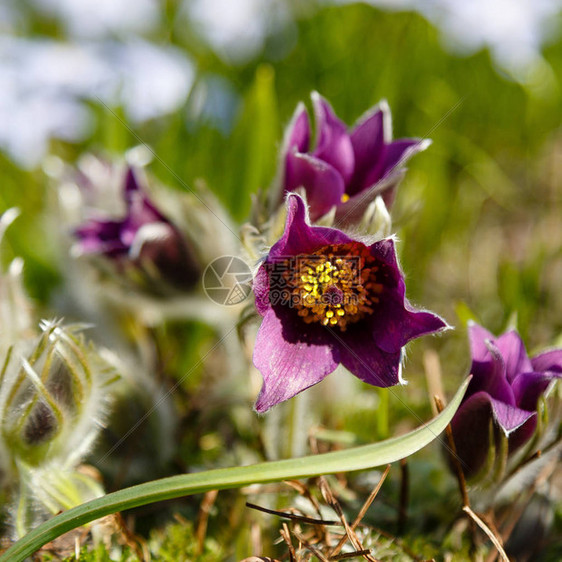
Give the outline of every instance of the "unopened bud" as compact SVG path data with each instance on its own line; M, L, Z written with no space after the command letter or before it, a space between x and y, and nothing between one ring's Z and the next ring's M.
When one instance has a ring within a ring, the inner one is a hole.
M107 403L105 390L108 383L115 377L115 373L100 357L93 348L85 344L76 327L63 327L59 322L41 322L43 333L35 342L21 342L13 346L5 360L0 383L0 423L3 445L14 460L30 466L37 466L55 458L80 460L88 451L98 430L100 421Z

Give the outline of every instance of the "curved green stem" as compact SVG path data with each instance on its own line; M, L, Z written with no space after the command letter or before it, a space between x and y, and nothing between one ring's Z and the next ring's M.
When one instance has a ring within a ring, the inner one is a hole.
M19 540L0 556L0 562L21 562L45 544L68 531L97 519L113 513L151 503L217 489L237 488L256 483L267 483L290 479L306 478L325 474L366 469L393 462L412 454L434 440L447 426L459 406L468 384L468 378L460 387L451 402L441 413L426 424L405 435L376 443L323 454L240 467L224 468L201 472L174 476L141 484L115 492L65 511L40 525Z

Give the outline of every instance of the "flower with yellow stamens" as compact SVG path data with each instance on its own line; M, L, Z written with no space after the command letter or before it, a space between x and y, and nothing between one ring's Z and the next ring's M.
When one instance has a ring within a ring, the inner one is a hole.
M264 317L256 341L253 360L263 377L264 382L255 406L260 413L319 382L335 369L340 363L361 380L379 387L394 385L401 381L400 368L403 347L408 341L422 335L443 330L448 326L442 319L432 313L414 309L406 299L404 279L397 262L393 239L387 238L369 244L353 239L338 229L309 225L304 201L299 195L289 194L287 201L287 219L283 235L271 249L255 276L254 283L257 310Z

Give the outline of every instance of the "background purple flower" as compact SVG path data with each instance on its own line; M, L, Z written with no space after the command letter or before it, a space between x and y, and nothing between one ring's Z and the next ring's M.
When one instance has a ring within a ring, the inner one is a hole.
M338 229L308 225L305 202L299 195L289 195L287 202L287 219L284 234L273 247L257 272L254 282L257 310L264 318L257 335L253 359L263 378L263 385L255 406L257 412L263 412L322 380L340 364L364 382L380 387L395 385L401 380L402 349L408 341L422 335L442 330L448 326L441 318L429 312L415 310L406 299L404 279L398 265L393 240L388 238L368 245L351 238Z
M346 222L358 220L369 203L381 194L387 207L392 204L398 184L404 173L403 165L411 156L427 147L431 141L412 138L406 138L392 141L391 115L387 103L383 101L362 116L349 133L345 124L337 118L330 104L314 91L312 97L316 123L317 139L316 147L311 151L311 130L308 116L303 103L299 104L285 135L283 154L283 192L292 192L300 187L304 188L310 208L311 219L316 220L336 206L338 217Z
M129 168L126 173L123 185L123 196L126 208L125 216L121 219L93 218L74 230L74 235L78 240L76 247L79 254L102 255L109 259L121 273L137 272L135 277L141 276L141 280L157 292L169 286L178 289L189 289L198 281L200 274L200 267L185 237L174 224L167 219L154 205L140 187L133 170Z
M478 324L470 324L469 332L472 360L471 372L473 376L462 403L452 422L455 444L465 472L470 477L483 466L489 451L489 429L491 420L508 438L510 454L530 439L536 428L536 412L538 400L552 380L562 377L562 349L550 350L529 359L522 340L516 331L510 330L497 338Z

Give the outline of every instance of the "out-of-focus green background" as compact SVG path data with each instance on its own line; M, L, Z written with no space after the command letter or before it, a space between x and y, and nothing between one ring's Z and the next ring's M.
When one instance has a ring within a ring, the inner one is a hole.
M331 5L323 2L207 2L142 2L135 8L127 3L40 1L7 2L2 11L0 76L4 85L0 96L17 99L0 104L3 113L0 207L21 206L24 216L8 235L11 251L27 259L27 281L32 293L44 303L57 279L40 214L46 190L41 157L49 152L71 162L86 149L118 154L140 142L148 142L158 156L151 171L171 186L182 190L178 177L189 186L200 176L215 190L237 221L244 221L250 207L250 194L272 182L282 131L297 103L315 89L330 100L339 116L350 124L379 99L387 98L392 111L395 136L427 136L434 140L430 149L413 160L394 212L411 299L437 310L457 325L456 311L466 316L469 309L492 330L500 330L513 314L531 347L544 344L560 333L562 315L561 278L561 109L562 48L556 4L535 31L544 44L529 62L513 48L527 39L522 31L508 42L495 39L463 50L462 45L482 32L477 26L463 30L468 37L447 38L446 19L433 18L442 29L413 11L386 11L364 4ZM163 63L137 53L134 64L117 47L145 43L161 49L178 49L171 54L182 62L174 72L190 72L178 88L185 91L151 118L131 118L130 99L149 98L179 77L159 73ZM56 112L48 103L31 102L42 95L53 104L73 101L87 113L88 124L78 142L62 142ZM83 55L104 50L123 58L113 94L104 95L91 60ZM51 139L44 150L26 149L26 141L34 147L34 135ZM497 26L511 14L498 15L497 23L486 21L489 13L482 11L482 28ZM505 53L510 47L515 60L505 64Z

